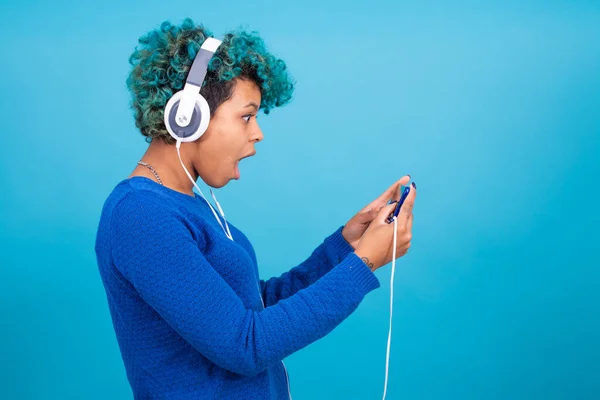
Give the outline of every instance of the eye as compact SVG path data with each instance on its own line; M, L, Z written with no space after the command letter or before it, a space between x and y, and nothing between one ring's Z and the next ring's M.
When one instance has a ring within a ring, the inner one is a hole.
M249 121L249 119L253 116L250 114L248 115L246 115L242 117L245 121L247 124Z

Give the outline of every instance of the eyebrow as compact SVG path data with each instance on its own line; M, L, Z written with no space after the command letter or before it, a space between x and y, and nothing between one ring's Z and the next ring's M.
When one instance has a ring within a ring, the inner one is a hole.
M248 103L245 107L244 105L244 108L252 106L253 107L258 110L258 105L256 103L252 102Z

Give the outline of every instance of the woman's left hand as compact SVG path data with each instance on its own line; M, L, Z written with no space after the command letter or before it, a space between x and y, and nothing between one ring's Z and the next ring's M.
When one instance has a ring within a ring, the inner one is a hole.
M386 189L379 197L366 206L355 215L347 222L342 230L342 234L345 239L355 250L362 236L381 208L387 204L390 199L392 199L398 202L400 195L399 185L407 185L411 178L410 175L406 175Z

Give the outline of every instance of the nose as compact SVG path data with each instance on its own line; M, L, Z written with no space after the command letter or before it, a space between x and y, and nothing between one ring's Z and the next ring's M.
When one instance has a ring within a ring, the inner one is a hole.
M252 133L251 137L251 141L255 142L259 142L263 140L264 136L260 127L258 123L256 123L255 126L255 128Z

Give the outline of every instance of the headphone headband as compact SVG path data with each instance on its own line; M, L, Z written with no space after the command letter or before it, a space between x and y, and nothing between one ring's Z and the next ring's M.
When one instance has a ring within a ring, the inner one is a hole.
M184 128L188 126L192 120L192 116L200 90L206 76L209 62L216 51L223 41L210 37L205 40L195 58L189 71L180 101L178 105L176 115L174 119L175 123L180 127ZM208 116L202 114L202 118L207 118Z
M186 82L196 86L201 87L206 75L208 69L208 65L210 60L222 42L220 40L213 38L207 38L201 47L193 62L187 77Z

